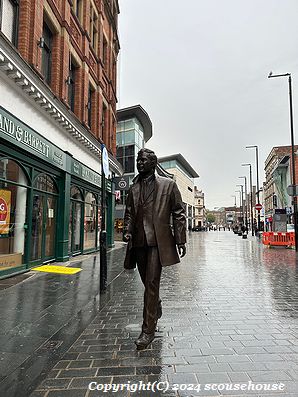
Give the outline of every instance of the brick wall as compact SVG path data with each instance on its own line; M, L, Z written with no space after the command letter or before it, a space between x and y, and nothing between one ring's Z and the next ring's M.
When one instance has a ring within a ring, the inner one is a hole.
M69 74L70 53L74 56L78 63L75 73L75 97L74 114L80 121L97 139L101 141L102 129L101 122L102 118L103 100L107 105L105 129L102 137L108 150L115 154L116 130L115 116L116 112L116 84L115 65L119 49L118 38L115 23L117 16L111 14L111 8L117 13L117 7L112 7L104 0L97 0L92 2L98 12L98 47L95 51L91 48L89 35L90 5L90 0L84 0L80 20L71 12L71 2L67 0L21 0L19 10L19 20L18 49L20 54L33 68L41 78L42 56L42 49L38 46L38 42L42 36L44 18L53 34L51 57L52 61L50 90L68 107L68 86L66 82ZM92 117L91 126L88 126L88 91L91 78L95 92L92 101ZM103 36L107 41L107 60L104 64L103 55Z

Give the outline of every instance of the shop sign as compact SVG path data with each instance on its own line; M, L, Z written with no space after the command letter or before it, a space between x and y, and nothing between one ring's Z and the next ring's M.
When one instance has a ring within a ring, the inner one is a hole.
M8 190L0 190L0 235L3 234L8 234L9 232L10 218L11 196L11 192Z
M11 254L8 254L0 255L0 270L5 270L3 269L10 268L20 266L22 265L22 253L15 253Z
M62 169L65 169L66 159L65 153L31 128L26 125L6 111L0 106L0 133L5 135L5 138L14 144L24 149L28 150L32 153L45 160Z
M85 166L81 163L79 161L73 160L72 163L72 174L81 178L88 182L89 182L99 187L101 186L101 175L96 173L89 168Z

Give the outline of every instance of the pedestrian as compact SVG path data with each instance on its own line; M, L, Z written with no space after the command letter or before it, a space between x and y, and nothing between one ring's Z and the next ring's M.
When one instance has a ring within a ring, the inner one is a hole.
M124 221L124 229L123 240L128 243L124 266L127 270L137 266L140 276L145 288L143 308L143 318L142 331L138 338L135 342L138 350L145 349L154 339L157 320L162 316L162 310L159 292L162 267L180 263L179 254L182 258L186 253L186 216L182 201L181 195L176 184L172 179L160 176L155 173L157 158L154 152L148 149L142 149L138 152L137 161L137 168L139 173L135 178L128 192ZM173 232L171 228L170 220L172 215Z

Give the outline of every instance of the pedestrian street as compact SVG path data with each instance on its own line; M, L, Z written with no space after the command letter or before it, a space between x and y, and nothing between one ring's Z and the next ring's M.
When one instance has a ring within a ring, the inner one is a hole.
M36 389L31 397L55 397L74 396L83 397L116 395L121 396L216 396L220 395L239 396L297 396L298 382L298 298L296 254L294 250L265 248L257 238L251 237L245 240L229 231L189 232L187 247L188 252L180 264L163 269L161 288L163 315L159 322L155 339L149 348L143 351L137 351L134 342L139 333L142 320L142 310L143 288L137 272L132 272L83 332L64 356L48 374L46 378ZM164 382L169 385L168 391L130 390L106 391L94 390L94 385L121 384L142 384ZM251 390L228 390L231 385L250 385ZM193 385L196 390L179 390L179 385ZM254 387L274 387L281 387L276 390L253 390ZM93 390L87 389L92 382Z

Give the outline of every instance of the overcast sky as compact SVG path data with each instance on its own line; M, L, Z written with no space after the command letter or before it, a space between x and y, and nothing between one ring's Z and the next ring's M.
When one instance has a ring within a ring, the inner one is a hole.
M255 162L255 150L245 149L245 145L258 145L260 154L260 177L264 179L264 162L273 146L290 145L288 89L288 78L267 79L268 74L271 70L275 73L292 73L293 84L294 127L298 132L298 0L120 0L119 33L120 40L118 108L139 104L148 112L153 124L153 136L147 144L159 157L180 152L200 176L194 183L205 192L207 208L233 205L236 185L241 182L239 176L248 175L249 167L241 167L241 163ZM298 143L298 136L295 132L295 143ZM253 180L255 185L256 178L254 173Z

